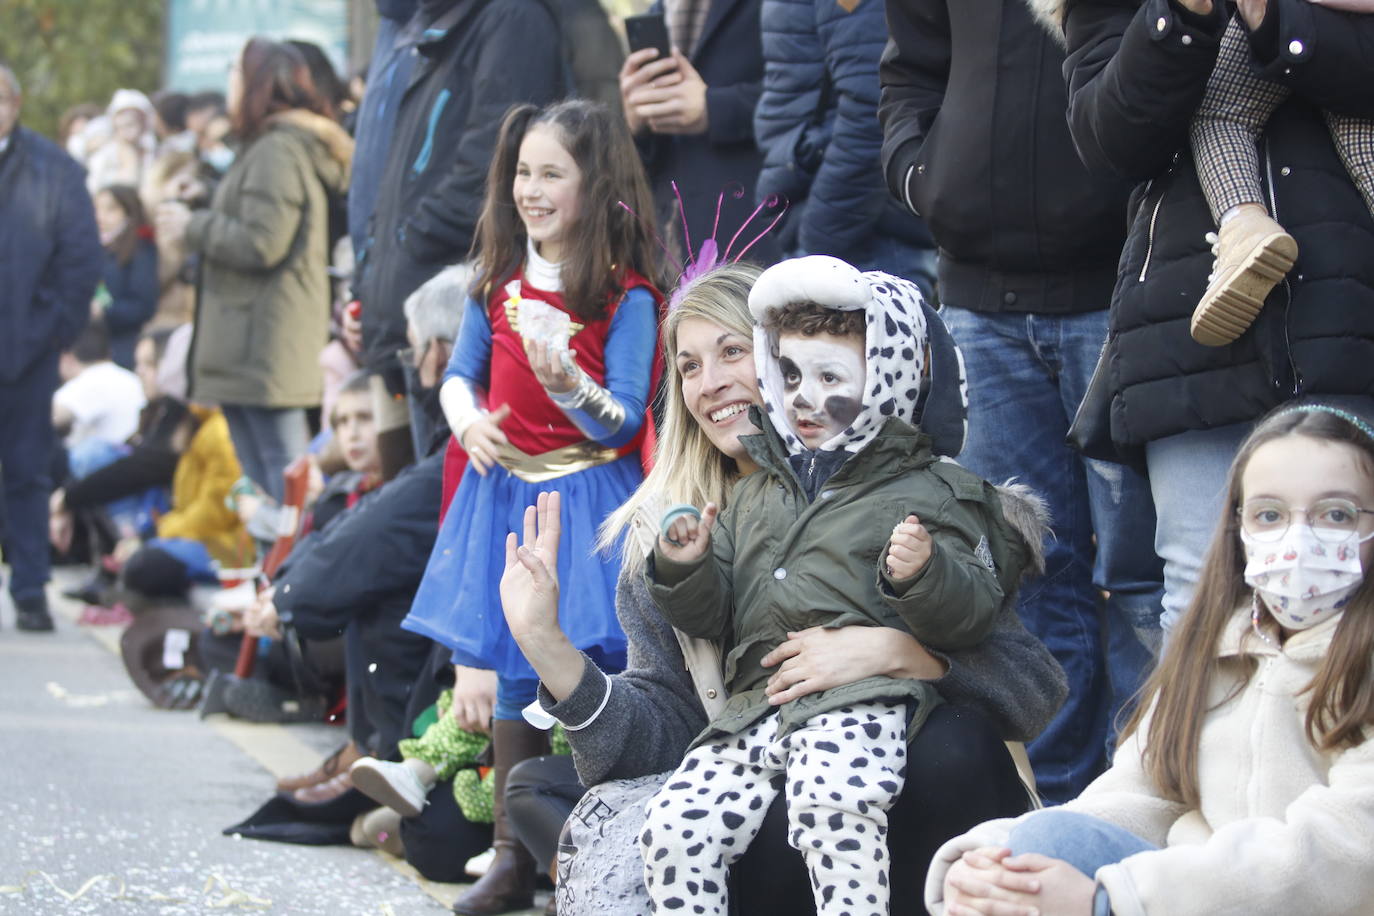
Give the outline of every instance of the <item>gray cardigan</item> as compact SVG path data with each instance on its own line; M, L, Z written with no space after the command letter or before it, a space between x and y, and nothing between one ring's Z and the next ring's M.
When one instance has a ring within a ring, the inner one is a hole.
M539 691L541 707L564 725L582 784L593 786L612 779L631 778L675 769L708 721L674 631L650 597L640 577L622 569L616 595L617 617L629 641L627 667L623 673L608 677L584 654L584 671L577 687L563 702L556 702L541 684ZM1039 734L1062 704L1069 688L1063 671L1044 645L1024 628L1010 600L1004 603L990 636L973 648L949 653L931 652L948 664L947 674L931 683L948 703L978 710L989 718L1005 741L1027 741Z

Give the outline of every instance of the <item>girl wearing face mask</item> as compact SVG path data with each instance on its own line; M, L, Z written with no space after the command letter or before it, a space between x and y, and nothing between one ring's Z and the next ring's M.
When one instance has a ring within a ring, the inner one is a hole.
M1173 916L1224 912L1366 914L1374 894L1374 742L1366 741L1374 716L1374 589L1365 573L1374 557L1374 427L1365 419L1328 404L1283 407L1260 424L1242 446L1231 469L1228 500L1196 594L1124 735L1112 768L1066 806L1013 820L988 822L944 845L927 878L926 902L933 913L1012 916L1167 913Z

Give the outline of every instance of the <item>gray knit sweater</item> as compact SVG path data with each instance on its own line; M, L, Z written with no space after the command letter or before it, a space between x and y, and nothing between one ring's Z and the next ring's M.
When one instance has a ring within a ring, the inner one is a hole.
M651 599L640 577L622 571L616 594L617 617L629 641L626 671L608 678L586 655L580 683L564 701L557 703L541 684L539 696L543 709L564 724L582 784L592 787L607 780L637 777L675 769L707 721L674 631ZM947 674L932 683L950 704L974 708L988 717L1006 741L1027 741L1039 734L1061 706L1068 692L1065 674L1045 646L1025 629L1014 609L1015 601L1006 601L991 634L975 648L951 653L931 652L948 664Z

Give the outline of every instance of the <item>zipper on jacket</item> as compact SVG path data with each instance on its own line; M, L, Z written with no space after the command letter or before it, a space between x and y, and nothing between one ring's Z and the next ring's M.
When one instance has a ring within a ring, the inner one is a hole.
M1293 292L1289 277L1285 276L1282 281L1286 299L1284 307L1282 324L1283 332L1284 356L1288 363L1292 379L1290 397L1299 397L1303 390L1303 377L1294 360L1289 321L1293 300ZM1270 145L1266 137L1264 144L1265 176L1266 187L1270 216L1279 223L1277 196ZM1279 389L1280 379L1274 378L1274 387Z
M1157 223L1163 199L1168 189L1167 184L1161 191L1153 208L1147 234L1147 248L1140 272L1138 276L1138 282L1144 282L1151 263ZM1173 155L1167 168L1161 177L1167 176L1173 172L1178 165L1180 153L1176 151ZM1153 187L1155 179L1151 178L1147 184L1145 192L1147 197Z
M1153 246L1155 241L1155 234L1158 217L1162 204L1163 194L1162 192L1153 209L1147 233L1147 248L1140 272L1138 276L1138 282L1144 282L1151 262Z

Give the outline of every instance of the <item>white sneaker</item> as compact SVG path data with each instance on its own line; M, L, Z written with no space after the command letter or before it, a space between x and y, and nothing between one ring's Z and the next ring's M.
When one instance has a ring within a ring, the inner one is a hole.
M350 769L353 786L379 804L395 811L403 817L413 817L418 815L426 803L429 787L424 784L414 770L404 764L365 757L355 762Z

